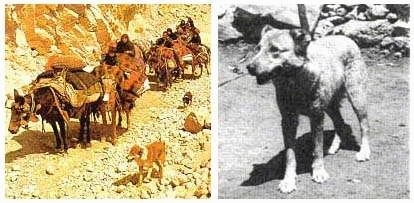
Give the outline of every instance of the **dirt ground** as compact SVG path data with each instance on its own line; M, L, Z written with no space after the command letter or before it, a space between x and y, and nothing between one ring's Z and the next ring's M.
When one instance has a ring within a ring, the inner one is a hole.
M56 153L54 149L54 137L50 125L45 123L46 133L42 136L40 123L31 123L28 131L21 130L17 135L6 133L5 156L5 186L6 198L53 198L75 198L79 199L112 198L209 198L211 174L210 167L210 140L211 133L209 129L205 129L201 132L194 134L182 130L185 116L190 112L202 108L210 109L210 76L204 73L201 78L194 80L183 80L173 84L172 88L165 92L152 90L145 92L142 97L137 99L135 107L132 112L130 130L118 129L118 144L114 147L108 142L99 142L99 134L109 131L99 123L92 124L92 148L84 149L72 145L67 154ZM164 177L161 181L153 179L139 187L135 184L137 179L134 175L138 170L135 162L128 162L126 157L130 148L135 144L142 146L158 140L159 138L166 143L167 153L166 163L164 169ZM186 108L182 108L182 97L186 91L192 92L194 97L192 105ZM72 136L78 136L79 123L74 119L69 131ZM5 120L9 122L9 111ZM125 120L122 127L126 127Z
M254 77L247 75L227 83L219 87L219 144L218 153L219 161L218 174L219 198L375 198L409 198L409 174L408 170L409 162L409 122L409 57L396 60L375 54L373 50L363 50L363 54L368 67L369 75L369 101L368 112L371 130L371 161L359 163L355 161L355 148L342 149L335 155L325 156L325 166L330 176L327 182L320 184L313 182L310 175L312 158L309 146L311 142L309 120L301 115L297 136L300 149L297 154L298 164L297 191L290 194L283 194L278 191L278 185L284 174L284 148L280 123L281 119L278 108L275 102L275 91L272 84L258 86ZM219 85L240 76L232 71L251 45L240 42L236 44L219 45ZM353 134L359 143L359 127L357 119L348 102L344 101L341 111L347 123L352 126ZM333 136L333 126L331 120L326 116L324 130L327 140ZM241 72L248 72L244 67L239 67Z

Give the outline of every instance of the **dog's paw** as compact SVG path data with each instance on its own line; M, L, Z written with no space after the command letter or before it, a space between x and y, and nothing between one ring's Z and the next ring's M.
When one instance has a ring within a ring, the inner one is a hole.
M359 162L368 161L370 158L370 151L369 147L361 147L360 151L357 153L356 154L356 160Z
M322 183L326 181L329 177L329 175L325 169L326 168L323 167L319 168L314 168L312 174L312 180L316 182L317 183Z
M340 145L341 141L338 135L336 133L334 137L334 138L331 144L330 148L329 148L327 153L331 155L336 154L338 152Z
M295 182L295 178L286 178L282 180L279 184L279 191L283 193L290 193L296 190L297 190Z

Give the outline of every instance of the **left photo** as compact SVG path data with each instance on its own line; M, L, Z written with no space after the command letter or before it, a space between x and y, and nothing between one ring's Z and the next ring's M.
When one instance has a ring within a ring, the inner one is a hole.
M211 197L211 51L211 5L205 4L63 4L5 4L5 89L6 95L4 132L5 136L5 199L103 199L196 198L207 199Z

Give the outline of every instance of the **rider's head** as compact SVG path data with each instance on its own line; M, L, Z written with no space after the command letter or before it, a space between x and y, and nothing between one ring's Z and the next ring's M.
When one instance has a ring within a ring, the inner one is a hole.
M121 37L121 41L124 43L128 42L129 40L129 38L127 34L123 34Z

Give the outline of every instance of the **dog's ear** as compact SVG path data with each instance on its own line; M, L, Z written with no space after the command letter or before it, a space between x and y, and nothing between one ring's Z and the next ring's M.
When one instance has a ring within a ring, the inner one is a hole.
M269 25L265 25L262 30L261 33L261 37L263 37L266 32L267 34L267 32L275 29L275 28Z
M16 102L16 99L20 98L20 95L17 89L14 89L14 99Z
M305 30L301 29L291 29L289 33L294 41L295 45L295 46L294 50L297 55L304 56L306 55L306 50L311 40L311 36L310 33Z

